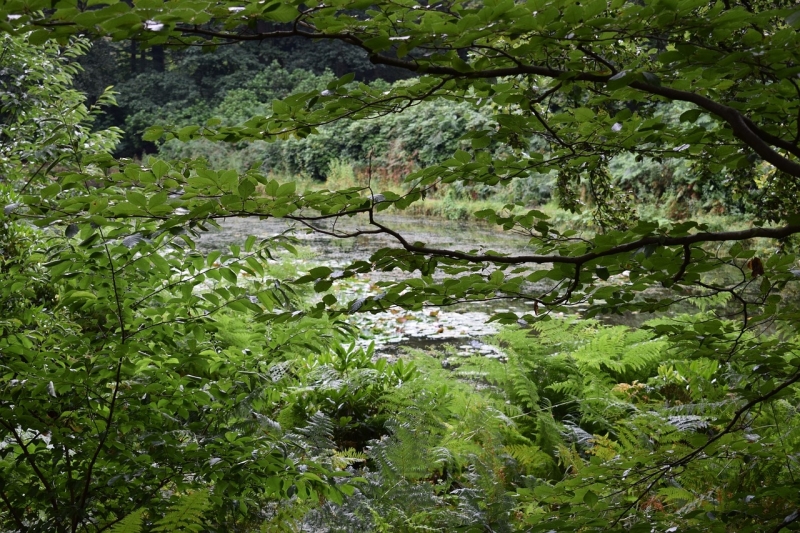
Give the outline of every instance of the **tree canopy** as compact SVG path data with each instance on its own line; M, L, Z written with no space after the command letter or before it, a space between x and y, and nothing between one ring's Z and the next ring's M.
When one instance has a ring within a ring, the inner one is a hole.
M695 433L686 452L594 460L578 477L520 497L529 503L530 530L650 530L650 524L635 519L651 489L674 479L712 455L762 456L764 451L744 437L749 414L789 394L800 379L797 336L798 306L792 291L798 277L796 234L800 233L800 9L788 2L569 0L419 2L415 1L256 1L144 0L135 2L11 0L0 6L1 29L35 47L66 46L83 36L137 41L143 46L221 48L238 42L301 38L356 49L373 63L409 71L414 77L391 86L356 82L353 73L272 102L272 112L232 126L215 119L189 127L153 126L143 136L148 141L204 139L229 143L307 138L336 121L369 121L434 100L491 111L491 121L463 135L469 146L406 176L404 193L367 187L302 191L256 170L211 170L204 162L114 159L106 148L72 142L68 153L19 154L14 179L25 184L6 214L66 233L67 240L46 253L51 279L66 286L58 305L72 312L59 336L36 339L47 354L69 347L98 363L94 385L111 389L86 416L100 442L81 448L83 455L26 447L24 430L48 432L47 406L40 405L21 418L16 391L4 402L4 426L16 437L20 461L37 477L46 504L71 520L71 532L91 522L83 513L99 479L113 492L124 485L112 470L92 473L105 451L112 420L126 431L172 410L190 421L142 456L118 440L130 478L150 492L181 477L187 465L137 473L138 463L165 465L183 449L195 475L272 494L343 497L325 466L316 473L293 470L296 455L274 451L234 480L204 472L218 461L244 462L252 446L229 429L246 418L233 405L258 387L257 382L226 382L239 359L226 359L209 317L223 307L250 313L268 325L331 319L350 313L500 299L535 301L531 314L497 313L499 322L531 324L580 306L585 315L664 311L687 299L728 298L723 317L648 326L657 335L668 335L685 360L711 359L735 376L712 431ZM478 213L486 222L529 237L526 253L509 254L462 245L440 249L406 239L384 215L410 207L442 184L506 186L532 173L556 175L558 201L566 208L592 213L597 231L589 235L556 228L541 211L517 204ZM323 266L291 281L236 286L242 273L259 277L270 247L289 243L249 243L220 258L196 254L191 233L230 217L283 218L339 238L387 234L398 244L337 271ZM750 227L717 232L698 222L637 220L631 207L635 199L612 185L608 165L618 155L687 162L699 180L719 179L742 206ZM329 293L311 309L299 313L289 302L293 287L310 284L321 294L337 279L396 268L419 275L398 282L383 282L381 295L342 302ZM71 360L58 377L41 381L36 401L47 401L80 384L79 363ZM35 455L42 453L53 464L80 462L87 474L55 488L40 470ZM764 487L762 497L781 501L780 512L800 506L791 468L778 487ZM796 510L781 517L744 519L741 531L792 528L800 515ZM724 523L690 512L680 531L726 530ZM3 116L21 116L25 98L3 89ZM4 337L5 350L25 358L31 341L18 333ZM99 513L120 519L139 505L114 498ZM264 488L256 479L289 469L295 482ZM141 397L138 410L116 412L117 397ZM80 315L106 317L101 331L80 325ZM186 449L186 439L202 442L211 432L227 441ZM42 318L34 313L8 328L35 329ZM231 283L206 292L193 290L209 277ZM357 230L340 231L334 222L346 216L360 221ZM158 387L189 392L150 402ZM599 499L596 486L611 478L620 486ZM186 402L209 403L207 378L215 383L208 408L192 412ZM55 360L38 362L40 375L55 372ZM19 367L8 371L9 380L34 362L20 358ZM181 246L187 253L165 259L160 252ZM66 510L56 505L58 492L71 494ZM148 379L129 383L123 376L144 371ZM12 293L27 274L13 269ZM175 361L164 350L193 355ZM3 498L25 500L22 490ZM680 114L663 112L668 104Z
M401 111L424 99L463 101L496 109L494 127L468 133L474 151L457 153L446 164L430 166L407 179L415 187L402 198L385 197L385 202L368 206L361 197L338 199L331 207L326 196L306 198L289 195L278 210L257 205L236 205L249 197L236 195L234 184L219 190L224 213L273 216L294 215L306 207L328 217L408 205L435 182L504 183L532 171L557 173L562 203L574 202L581 180L588 184L599 222L614 230L636 228L636 222L624 219L624 200L608 190L607 163L615 155L626 151L641 156L688 159L697 164L697 172L727 173L729 186L745 197L755 222L785 222L781 228L756 227L746 232L705 236L687 227L665 240L645 224L637 232L613 234L600 250L584 242L558 242L567 248L554 255L549 252L558 240L535 229L536 213L513 218L489 216L490 221L522 229L543 238L543 254L503 259L425 249L401 242L408 251L427 256L508 264L551 263L594 267L591 262L661 242L676 247L707 241L736 241L757 237L784 238L798 231L794 220L798 146L796 39L794 7L768 4L594 2L584 5L572 2L518 3L371 4L215 3L168 4L156 3L65 4L52 11L31 1L5 4L7 31L34 30L29 39L35 43L83 32L139 41L146 45L222 46L230 42L298 37L345 42L364 51L373 63L397 66L418 74L413 83L386 91L351 83L351 75L330 84L328 90L302 93L274 103L272 115L251 118L243 127L222 127L211 124L167 132L167 136L235 141L309 135L320 125L341 119L358 120ZM692 263L680 249L662 268L661 277L680 279ZM656 103L673 100L690 104L677 122L658 112ZM754 195L752 174L762 161L773 169ZM522 138L542 137L548 149L530 153ZM493 140L508 148L500 153L483 150ZM156 127L146 137L158 139L165 131ZM705 114L713 120L698 123ZM378 225L368 231L386 231Z

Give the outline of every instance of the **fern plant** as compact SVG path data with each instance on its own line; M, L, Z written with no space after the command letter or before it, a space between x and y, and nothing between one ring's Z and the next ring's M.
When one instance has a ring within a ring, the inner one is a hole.
M180 497L165 516L155 522L154 526L149 530L153 533L165 533L179 531L199 532L204 530L203 523L203 514L210 508L209 493L205 490L199 490L187 494Z
M509 356L505 384L511 402L520 406L526 414L520 422L544 444L540 449L548 450L556 460L555 449L560 440L553 426L546 424L538 413L548 411L558 420L569 421L592 433L613 432L615 421L628 416L636 409L631 403L615 397L611 392L618 383L644 381L665 355L666 343L647 330L631 331L621 326L609 327L592 320L560 319L537 322L532 329L509 328L498 334L498 341L506 350Z
M528 468L542 451L558 461L560 473L552 472L533 488L517 487L526 531L573 530L604 531L610 528L648 531L656 524L682 531L761 531L751 524L767 524L776 513L791 517L798 504L794 479L799 470L795 404L800 395L796 385L784 384L787 399L768 402L766 409L748 410L746 398L772 390L777 380L795 375L798 349L795 335L769 336L737 331L736 325L719 319L710 312L696 315L652 320L636 331L589 321L554 320L534 326L532 332L509 330L499 336L509 355L507 390L509 399L523 409L517 421L537 448L508 446L511 455ZM556 517L546 508L569 505L574 511ZM540 440L556 433L562 440L545 447ZM625 523L614 520L622 509L627 514ZM762 383L760 392L750 392L754 383ZM552 415L550 428L544 421L543 413ZM724 515L727 529L713 517Z
M211 509L208 490L199 490L179 495L164 516L153 521L149 527L145 526L144 517L146 513L141 509L131 513L110 528L111 533L167 533L184 531L189 532L198 532L205 531L203 515Z
M131 513L118 522L110 529L111 533L142 533L143 521L142 515L144 511L140 509Z

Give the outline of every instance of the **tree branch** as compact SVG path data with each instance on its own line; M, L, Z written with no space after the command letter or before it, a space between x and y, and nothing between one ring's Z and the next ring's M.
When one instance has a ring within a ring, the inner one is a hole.
M53 508L54 512L58 513L59 507L57 499L54 490L50 485L46 477L36 463L35 459L28 451L26 445L14 427L1 420L0 419L0 424L10 432L14 440L20 448L21 452L41 483L47 493L48 493L51 505Z
M0 490L0 499L2 499L14 521L19 529L19 532L24 533L28 531L28 529L17 514L14 508L4 492Z
M779 533L787 526L797 521L800 517L800 509L797 509L789 515L784 518L782 522L775 527L776 528L771 529L769 533Z
M682 279L691 260L691 249L689 244L684 244L683 247L684 254L684 258L680 268L672 280L673 283L677 283Z
M768 238L777 239L800 233L800 225L794 224L776 228L766 228L758 227L745 230L725 232L706 232L678 237L660 236L651 236L596 252L592 252L575 256L547 255L530 255L508 256L480 254L471 254L454 250L431 248L411 244L398 232L375 221L370 212L370 223L393 237L408 251L422 255L446 257L473 262L489 262L512 265L519 264L567 264L580 265L596 259L634 251L647 245L670 246L687 246L693 244L709 242L727 242L740 241L756 238Z

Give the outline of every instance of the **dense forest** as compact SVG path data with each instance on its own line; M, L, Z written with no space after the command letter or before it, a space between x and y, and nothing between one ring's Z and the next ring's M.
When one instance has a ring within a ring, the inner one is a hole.
M800 11L790 3L644 0L333 1L12 1L0 5L0 430L0 532L354 532L591 532L787 532L800 530L800 259ZM408 322L431 323L433 338L449 327L443 316L489 309L492 336L469 327L453 342L421 343L388 353L381 346ZM312 236L368 247L371 252L326 263ZM212 247L207 239L241 220L249 233ZM260 224L286 223L265 237ZM418 229L441 225L444 239Z

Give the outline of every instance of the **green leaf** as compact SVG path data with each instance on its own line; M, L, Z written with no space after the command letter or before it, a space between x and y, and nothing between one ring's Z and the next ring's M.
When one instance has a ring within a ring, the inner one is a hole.
M39 29L29 34L27 39L30 44L35 45L41 45L48 41L53 35L49 30Z
M188 141L194 133L198 131L200 127L196 125L189 125L191 126L186 126L177 131L177 135L178 139L182 141Z
M636 79L635 73L629 72L624 70L610 77L606 87L610 90L616 90L621 88L626 87Z
M280 23L286 23L294 21L299 14L296 7L282 2L277 2L277 7L268 11L265 10L265 17Z
M220 267L219 271L223 278L232 284L237 284L237 276L235 272L231 269L226 267Z
M264 271L263 267L259 261L253 256L246 257L246 262L259 276L264 276Z
M170 168L169 164L161 160L157 160L152 166L152 171L155 176L159 179L169 172Z
M591 121L595 118L595 112L590 109L584 107L582 108L577 108L574 112L576 120L584 122Z
M48 198L56 196L57 194L61 192L61 187L59 183L54 183L50 185L41 189L39 193L42 198Z
M111 533L141 533L143 510L138 510L129 514L113 526L110 530Z
M702 115L703 111L699 109L692 109L682 113L679 119L682 122L694 122Z
M288 182L280 185L274 195L274 196L278 197L282 197L289 196L294 194L296 189L296 182Z
M70 292L65 293L62 303L66 305L75 301L84 300L97 300L98 298L95 294L88 291L79 290L69 291Z
M272 103L273 112L278 115L283 114L287 114L291 112L291 107L284 102L280 100L274 100Z
M164 128L159 126L149 126L146 130L142 136L142 139L146 141L152 141L150 142L156 141L161 138L164 133Z

